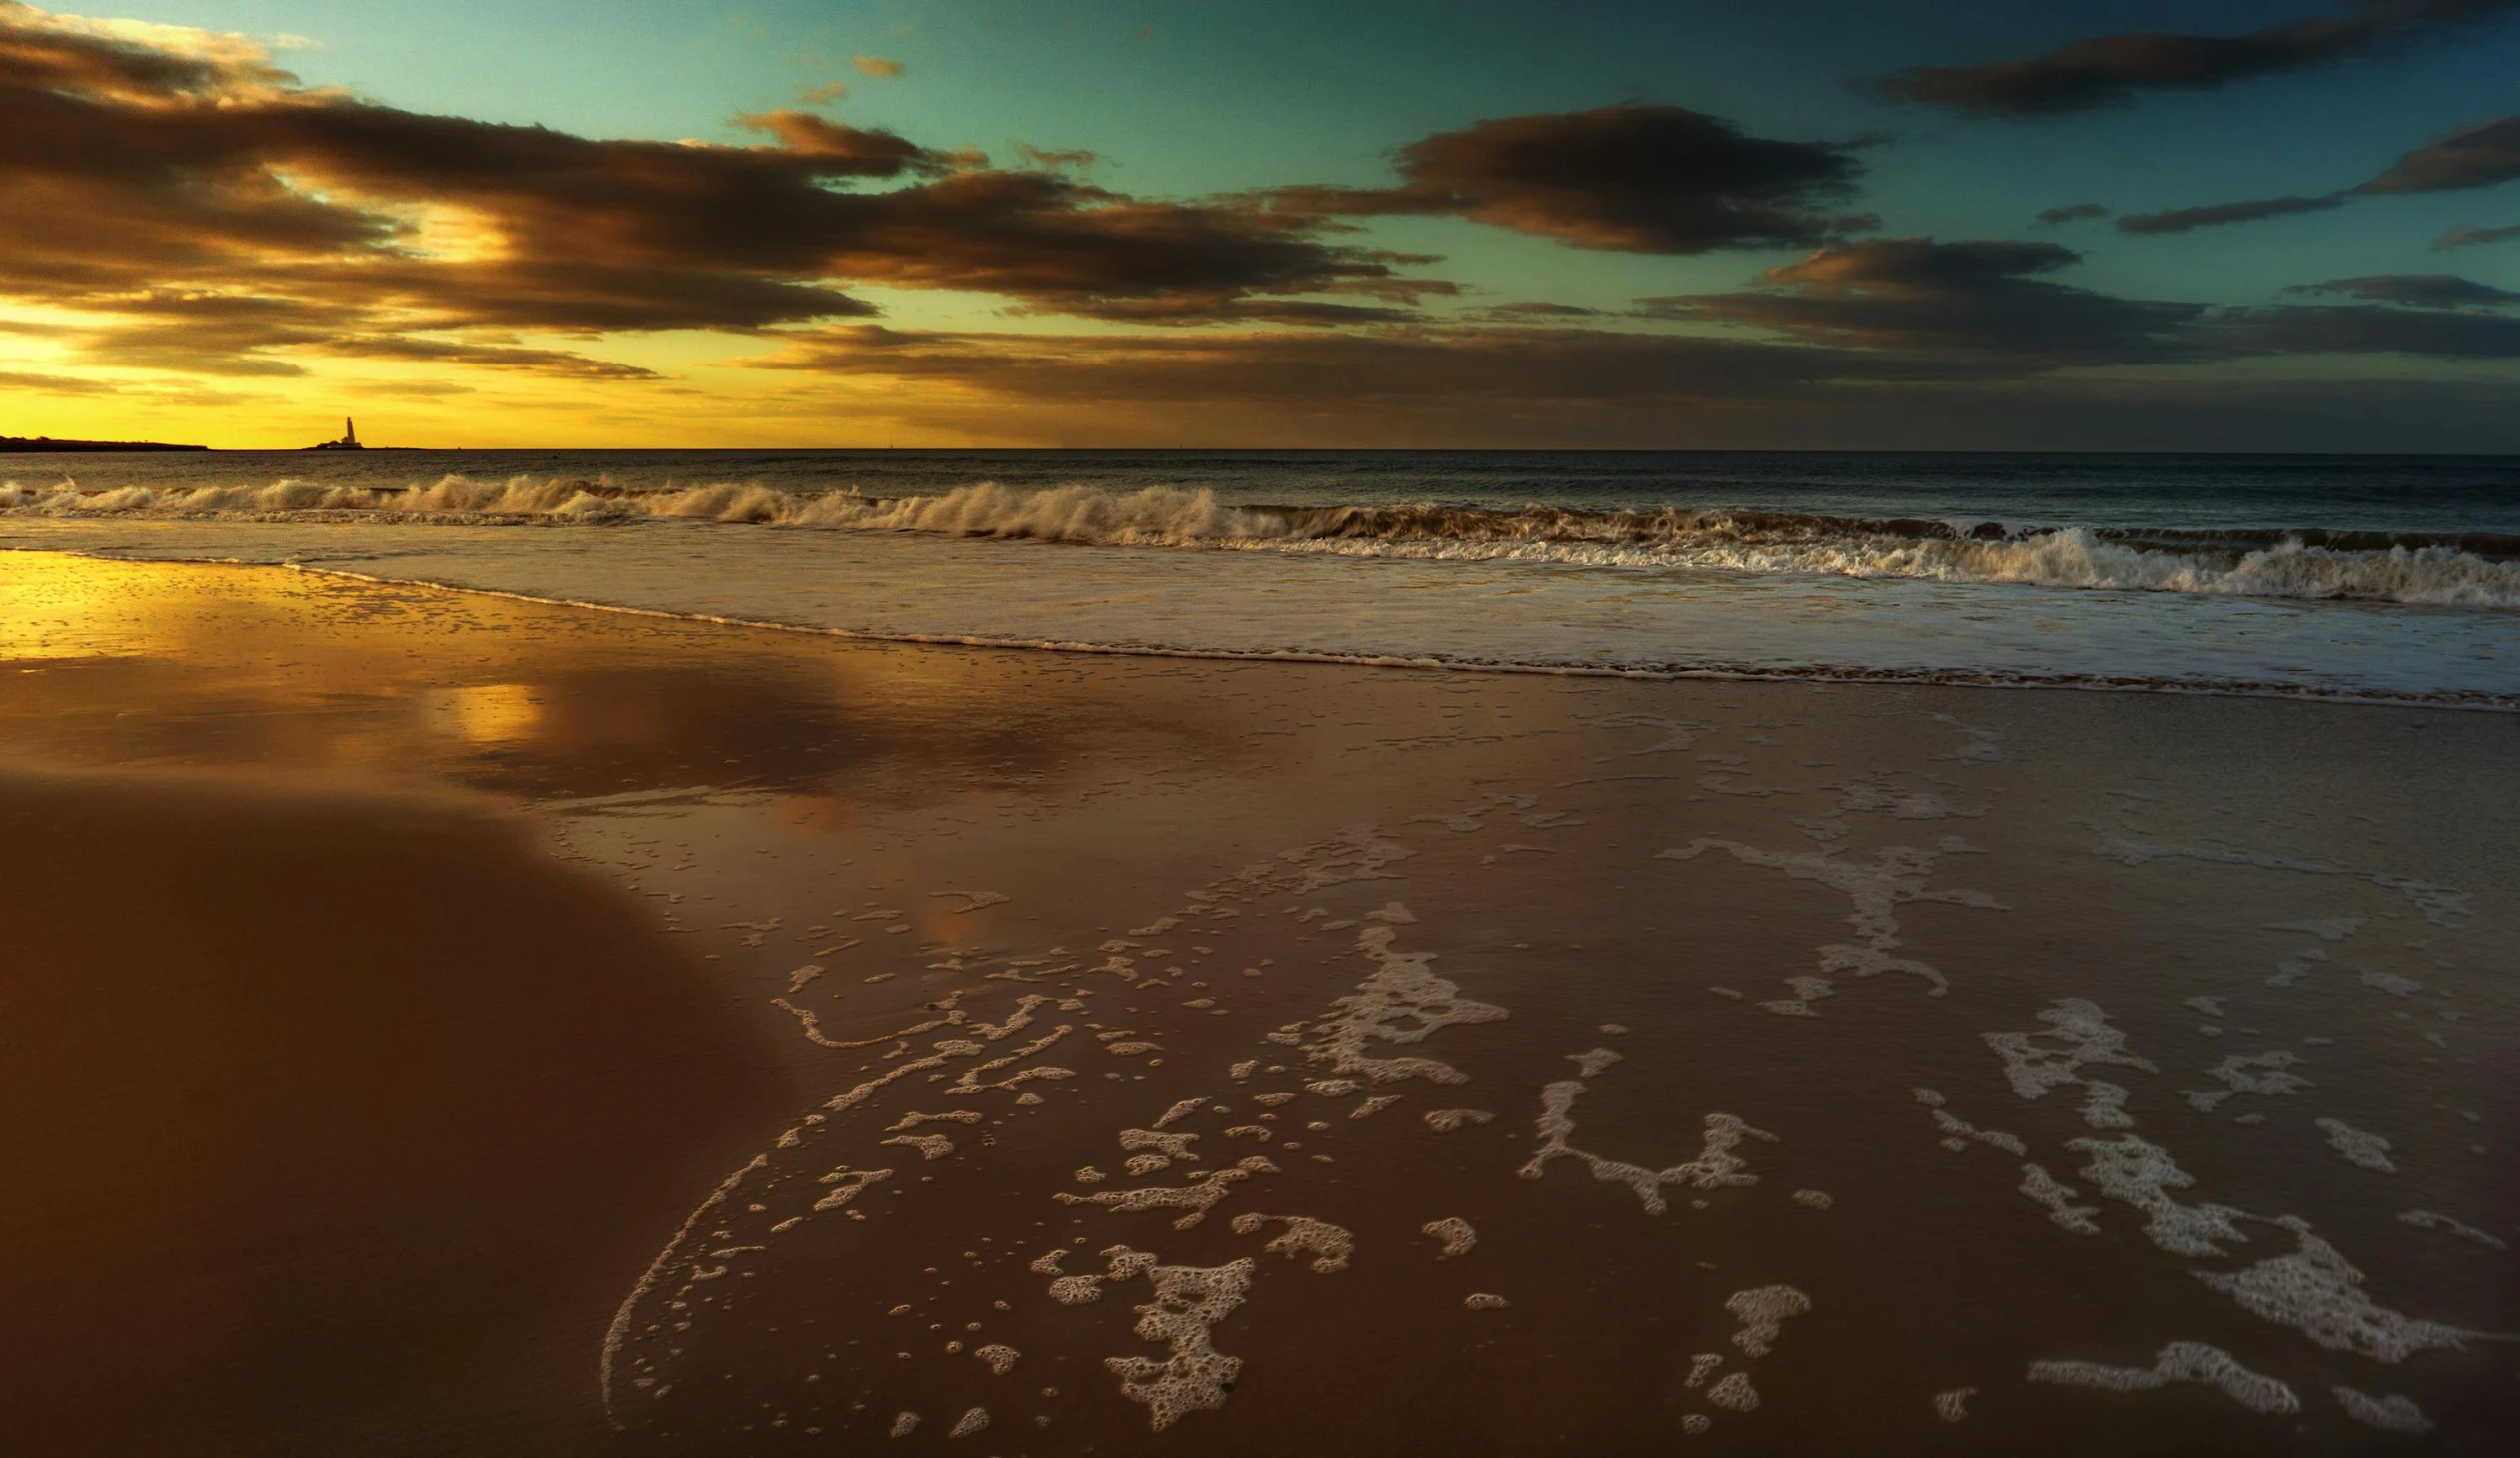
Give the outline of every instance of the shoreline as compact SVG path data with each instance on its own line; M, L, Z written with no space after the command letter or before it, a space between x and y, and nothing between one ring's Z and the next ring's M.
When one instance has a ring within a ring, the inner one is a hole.
M1674 664L1664 666L1513 662L1457 656L1348 653L1301 649L1241 650L1156 644L1017 639L968 634L889 632L723 614L698 613L308 565L293 561L263 562L241 559L135 557L55 546L6 545L0 550L58 554L90 560L246 568L267 567L382 586L417 588L580 610L873 643L1228 662L1270 662L1667 682L1689 681L1858 684L2255 698L2382 707L2520 713L2520 691L2504 694L2473 690L2414 693L2343 689L2265 682L2102 675L2008 673L1994 670L1876 668L1828 663L1774 667L1744 663Z

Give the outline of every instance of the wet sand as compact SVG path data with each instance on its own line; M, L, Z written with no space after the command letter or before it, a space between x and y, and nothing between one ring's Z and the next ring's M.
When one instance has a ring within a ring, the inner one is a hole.
M1809 1452L2495 1452L2520 1420L2520 1201L2513 967L2520 791L2512 716L2199 697L1552 678L852 644L239 568L151 566L0 555L0 819L19 866L5 884L12 1106L55 1110L10 1133L29 1187L3 1282L44 1346L0 1381L34 1433L128 1435L121 1451L768 1453L893 1448L999 1453Z

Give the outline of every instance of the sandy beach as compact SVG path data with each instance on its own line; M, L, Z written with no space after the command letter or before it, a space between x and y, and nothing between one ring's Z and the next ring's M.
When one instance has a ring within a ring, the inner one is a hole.
M764 1453L899 1445L982 1452L1663 1452L1688 1439L1743 1452L2492 1452L2520 1415L2513 1047L2514 721L2509 715L2216 697L1831 684L1665 682L887 645L601 613L269 568L132 564L18 551L0 559L0 756L13 1104L7 1291L32 1344L7 1370L7 1403L60 1451Z

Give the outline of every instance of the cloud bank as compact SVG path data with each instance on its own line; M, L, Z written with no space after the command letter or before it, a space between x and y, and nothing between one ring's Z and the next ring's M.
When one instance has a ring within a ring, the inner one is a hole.
M2097 110L2126 103L2145 91L2211 89L2262 76L2305 71L2394 52L2409 45L2452 38L2472 27L2506 18L2520 9L2520 0L2357 0L2340 16L2314 17L2234 36L2157 33L2115 34L2081 40L2041 56L1973 65L1909 67L1875 83L1880 92L1902 100L2000 117L2038 117Z

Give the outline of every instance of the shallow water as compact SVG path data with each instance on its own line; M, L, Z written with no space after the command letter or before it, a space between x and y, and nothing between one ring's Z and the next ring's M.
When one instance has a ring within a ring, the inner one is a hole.
M412 452L52 457L0 461L0 543L138 555L304 563L613 605L914 637L1509 665L1999 682L2115 683L2513 705L2520 676L2520 463L2500 458L1308 452Z
M560 865L619 896L744 1038L741 1072L775 1086L610 1244L627 1252L568 1309L581 1434L624 1452L823 1452L838 1442L965 1443L973 1452L1666 1452L1690 1440L1774 1451L2161 1452L2494 1451L2513 1425L2520 1189L2514 1182L2511 720L2503 716L2224 698L1479 675L861 645L246 569L172 569L27 555L0 558L0 743L34 772L434 787L494 801Z

